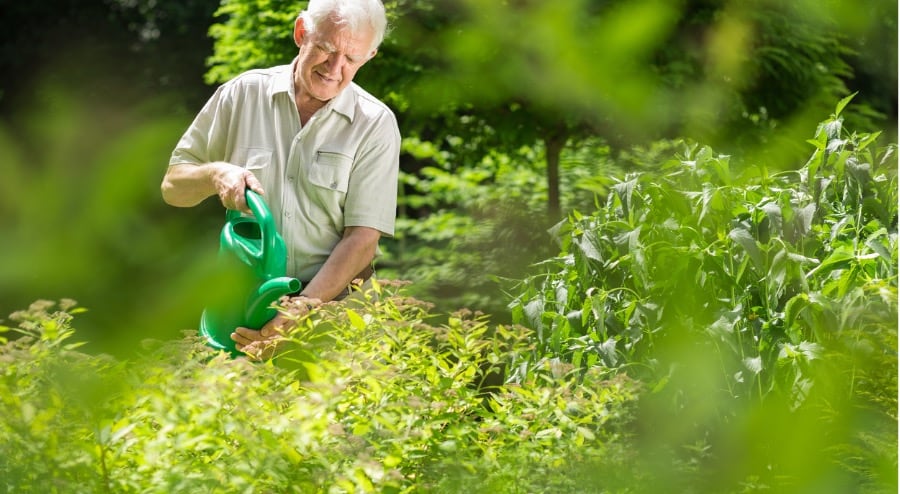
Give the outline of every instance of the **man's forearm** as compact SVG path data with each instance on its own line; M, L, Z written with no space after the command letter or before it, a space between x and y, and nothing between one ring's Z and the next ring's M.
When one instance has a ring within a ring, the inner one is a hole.
M245 196L245 190L249 188L260 194L264 194L261 184L251 172L241 167L225 162L214 162L205 164L193 164L189 163L170 165L164 177L161 187L162 195L165 202L171 205L179 207L191 207L198 204L210 196L217 195L225 208L248 212Z
M168 204L178 207L193 207L217 192L215 188L212 176L215 172L217 164L211 163L202 165L188 164L180 164L170 165L164 177L161 187L163 200Z
M377 230L365 227L347 227L342 240L338 243L325 263L316 275L301 292L302 296L328 301L332 300L347 288L357 274L369 266L374 258L380 234Z

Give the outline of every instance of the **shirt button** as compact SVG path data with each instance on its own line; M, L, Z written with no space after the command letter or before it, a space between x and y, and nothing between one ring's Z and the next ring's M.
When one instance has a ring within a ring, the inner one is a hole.
M338 182L334 181L330 184L331 189L336 189L338 184L336 183Z

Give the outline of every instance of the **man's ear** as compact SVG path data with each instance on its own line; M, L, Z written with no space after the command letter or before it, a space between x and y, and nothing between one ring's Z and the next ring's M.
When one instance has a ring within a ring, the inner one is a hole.
M294 32L294 37L295 43L298 47L301 45L306 34L306 31L302 17L298 17L295 21Z

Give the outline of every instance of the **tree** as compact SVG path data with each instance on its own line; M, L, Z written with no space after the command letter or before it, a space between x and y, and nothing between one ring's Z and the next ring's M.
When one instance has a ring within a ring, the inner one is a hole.
M109 100L117 97L121 102L146 101L152 96L178 91L178 105L191 108L201 103L207 95L201 79L204 68L203 62L212 46L205 34L219 0L189 0L178 2L158 2L151 0L109 0L85 3L74 0L59 0L54 2L6 2L0 24L0 73L16 75L4 78L0 84L0 114L10 114L28 104L41 85L59 83L69 87L78 87L82 97Z

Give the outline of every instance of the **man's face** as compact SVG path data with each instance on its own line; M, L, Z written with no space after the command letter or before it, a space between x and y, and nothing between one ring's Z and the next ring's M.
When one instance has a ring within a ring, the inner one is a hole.
M359 68L374 55L375 51L370 50L374 35L369 29L355 36L348 30L330 21L321 24L314 34L308 34L295 30L295 38L299 46L299 57L295 82L300 97L308 96L324 102L333 98L349 85Z

